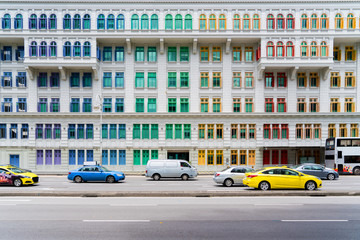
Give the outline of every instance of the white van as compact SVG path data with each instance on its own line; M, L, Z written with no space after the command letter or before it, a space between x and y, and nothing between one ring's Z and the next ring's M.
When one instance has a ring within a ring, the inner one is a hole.
M192 178L197 176L197 172L196 168L190 165L187 161L183 160L173 160L169 159L171 160L149 160L146 167L146 172L144 176L153 178L153 180L160 180L160 178L180 178L183 180L188 180L188 178Z

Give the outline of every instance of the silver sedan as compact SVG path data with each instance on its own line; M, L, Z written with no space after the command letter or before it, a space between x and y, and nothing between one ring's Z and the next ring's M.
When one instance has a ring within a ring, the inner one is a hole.
M213 177L214 182L218 184L222 184L227 187L231 187L234 184L243 184L243 179L245 175L246 174L244 173L251 172L255 169L248 167L236 166L238 167L230 167L223 170L219 172L216 172Z
M306 163L307 164L303 164L295 166L292 168L300 172L307 174L316 176L322 179L334 180L338 178L339 178L339 174L334 170L330 168L327 168L323 166L318 164Z

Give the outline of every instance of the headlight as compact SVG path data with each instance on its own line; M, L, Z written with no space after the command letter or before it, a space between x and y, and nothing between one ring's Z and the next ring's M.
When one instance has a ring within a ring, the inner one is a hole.
M122 174L116 174L117 176L122 177L124 175Z
M19 176L23 178L27 178L31 179L32 178L28 176L21 175Z

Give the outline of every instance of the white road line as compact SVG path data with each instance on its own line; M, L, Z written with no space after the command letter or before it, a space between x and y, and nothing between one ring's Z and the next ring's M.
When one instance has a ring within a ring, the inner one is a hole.
M283 222L347 222L350 220L280 220Z
M27 200L23 199L0 199L0 202L6 202L4 201L9 202L7 201L16 202L27 202L32 200L26 199Z
M255 206L302 206L305 204L293 204L289 203L291 204L252 204Z
M160 206L157 204L110 204L110 206L119 207L149 207L147 206L151 207Z
M83 222L94 222L92 223L107 222L111 223L113 222L128 223L146 223L151 221L149 220L83 220Z

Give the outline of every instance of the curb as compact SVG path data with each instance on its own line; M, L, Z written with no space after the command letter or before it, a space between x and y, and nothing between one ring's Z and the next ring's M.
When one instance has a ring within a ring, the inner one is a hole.
M44 192L0 192L0 197L18 196L37 197L252 197L287 196L308 196L315 197L338 196L360 196L360 191L355 192L335 191L277 191L275 190L266 192L257 190L249 190L251 191L235 192L229 192L207 191L185 192L178 191L156 192L133 192L129 191L125 192L66 192L52 192L48 191Z

